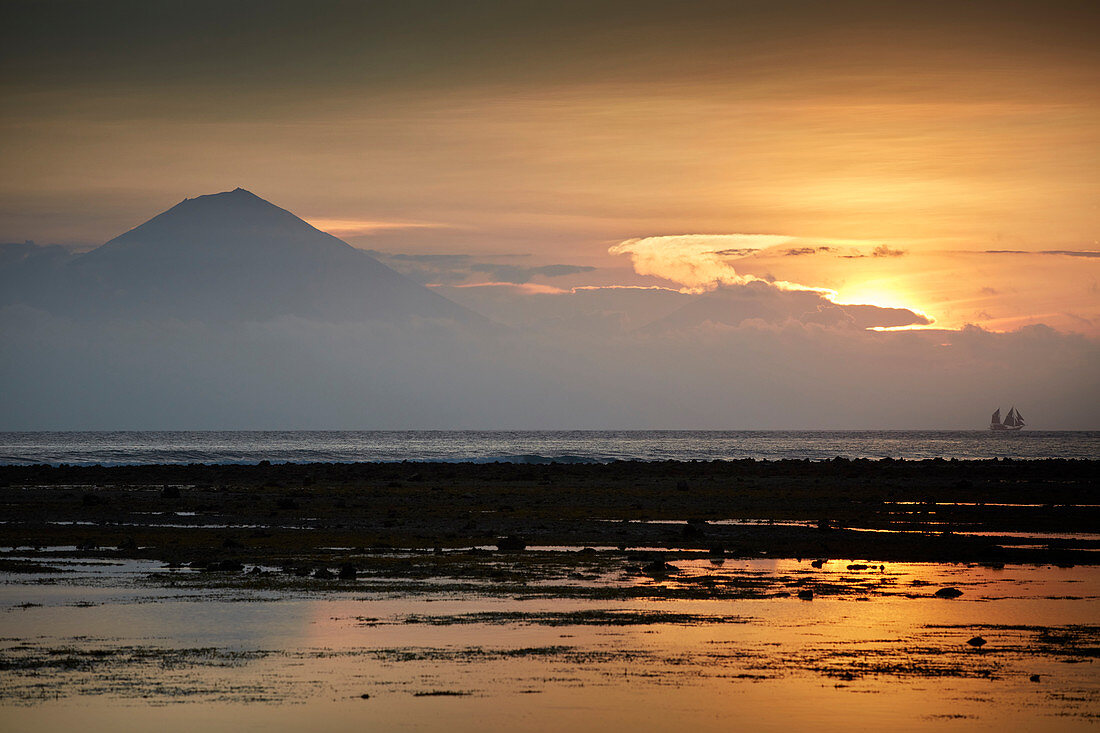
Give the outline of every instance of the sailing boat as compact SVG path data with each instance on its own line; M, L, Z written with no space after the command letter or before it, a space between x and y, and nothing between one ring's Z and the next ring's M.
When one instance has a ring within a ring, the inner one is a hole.
M1008 413L1002 422L999 408L994 412L991 418L990 429L995 431L1006 430L1019 430L1026 425L1019 411L1013 406Z

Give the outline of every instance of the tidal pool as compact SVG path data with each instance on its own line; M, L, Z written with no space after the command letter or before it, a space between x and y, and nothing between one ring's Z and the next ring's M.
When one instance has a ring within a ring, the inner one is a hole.
M664 578L614 571L573 576L569 581L594 591L590 597L557 597L535 581L524 591L454 585L445 578L425 580L394 594L364 582L362 590L293 589L166 584L161 563L92 561L50 552L48 561L11 550L6 559L48 563L52 571L0 574L0 730L333 731L353 729L437 731L778 730L1094 730L1100 720L1100 574L1095 567L980 566L833 560L816 569L806 560L717 560L689 556L669 560L676 570ZM703 583L761 588L764 598L664 598L663 590ZM936 598L933 591L948 586L961 590L958 599ZM806 587L821 590L811 601L796 597Z

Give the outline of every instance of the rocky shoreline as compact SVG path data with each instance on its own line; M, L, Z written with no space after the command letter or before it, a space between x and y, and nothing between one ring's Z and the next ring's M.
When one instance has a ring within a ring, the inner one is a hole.
M322 562L334 572L355 558L396 548L442 555L461 548L508 555L539 547L593 548L657 560L665 553L698 551L729 558L861 558L873 561L921 561L986 563L1097 564L1100 546L1093 533L1100 524L1099 462L1067 460L919 461L837 459L829 462L763 461L521 465L417 463L100 466L0 466L1 545L11 548L73 547L86 554L156 559L177 565L231 570L254 564L307 568Z

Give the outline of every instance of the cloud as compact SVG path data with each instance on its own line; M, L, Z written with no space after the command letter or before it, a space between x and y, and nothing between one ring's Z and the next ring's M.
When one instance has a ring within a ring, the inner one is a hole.
M504 281L492 281L449 285L449 287L463 290L482 289L503 289L518 293L535 294L566 294L572 291L546 284L525 282L520 283ZM427 287L437 288L446 287L442 285L431 284Z
M1037 326L999 334L971 326L961 331L874 332L813 322L748 320L734 325L711 322L668 333L611 333L618 315L608 292L592 292L592 308L573 312L583 319L602 318L608 328L579 334L574 330L467 335L431 322L397 328L375 323L324 323L293 317L221 324L133 319L76 322L24 307L0 308L0 331L5 337L4 359L0 359L0 429L324 429L454 429L695 428L736 429L859 428L981 428L995 403L1013 400L1040 428L1095 429L1100 343ZM538 297L557 304L568 302L557 296ZM688 296L666 293L662 296L680 302ZM658 297L659 293L632 292L637 297Z
M646 330L664 332L695 328L707 323L737 326L750 322L778 325L793 322L818 325L823 327L864 329L927 326L933 322L926 316L905 308L890 308L867 304L841 304L834 302L821 292L806 290L785 290L764 282L758 281L740 285L724 285L711 292L698 296L675 311L649 325Z
M448 224L424 222L373 220L336 218L310 218L305 220L315 228L338 237L345 236L368 235L383 231L417 229L451 229L456 227Z
M784 256L790 257L812 255L822 252L828 252L833 251L833 248L828 246L810 246L806 247L792 248L787 249L783 252Z
M425 285L494 284L525 284L536 278L554 278L594 271L596 267L565 264L557 264L528 266L478 260L471 254L417 254L393 253L367 249L367 253L412 279ZM502 255L496 257L514 259L517 255Z
M455 267L464 265L472 260L471 255L459 254L390 254L368 249L368 253L377 258L388 258L392 260L434 264Z
M878 245L872 249L870 256L857 250L850 250L848 254L838 254L837 257L844 259L858 259L870 257L878 258L889 257L900 257L907 254L907 250L897 249L893 249L886 245ZM822 248L828 250L830 248Z
M760 251L758 248L734 248L730 249L726 249L717 251L716 254L725 257L745 257Z
M537 276L550 277L560 277L573 274L578 274L592 271L597 268L590 266L580 266L559 264L553 265L526 267L511 265L504 265L488 263L475 263L469 268L473 272L485 274L495 281L519 284L526 283Z
M687 291L704 292L724 284L744 284L758 280L755 276L738 274L724 253L732 251L754 250L793 242L793 237L777 235L726 234L722 235L686 235L658 236L628 239L609 248L609 253L630 255L634 270L640 275L654 276L682 284Z
M992 254L1003 255L1007 254L1018 255L1036 255L1063 256L1087 258L1100 258L1100 251L1086 250L1049 250L1037 251L1015 250L985 250L983 254Z

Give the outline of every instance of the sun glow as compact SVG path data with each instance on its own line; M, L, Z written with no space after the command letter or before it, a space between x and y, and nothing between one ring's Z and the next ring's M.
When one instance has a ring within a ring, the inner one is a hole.
M890 281L874 280L841 288L831 300L839 305L872 305L888 308L904 308L933 320L927 313L913 305L914 296Z

